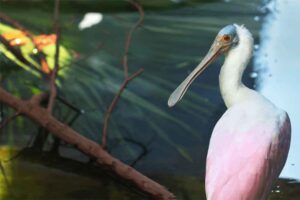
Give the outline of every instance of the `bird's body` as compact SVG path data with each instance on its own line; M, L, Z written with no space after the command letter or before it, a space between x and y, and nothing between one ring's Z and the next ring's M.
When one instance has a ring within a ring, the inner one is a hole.
M258 96L257 98L247 100L232 106L223 115L214 128L211 138L207 157L206 170L206 192L208 200L265 200L269 194L272 186L278 177L286 160L290 141L290 124L288 116L285 112L278 109L265 99Z
M235 48L228 52L219 77L221 93L226 105L228 109L220 119L214 128L210 142L207 158L206 171L206 191L208 200L265 200L269 193L274 182L278 177L286 160L290 142L290 122L287 114L257 92L246 87L241 81L242 74L247 65L252 53L253 40L251 34L243 27L236 27L237 34L239 38L239 43Z
M243 73L252 55L253 39L249 31L242 26L234 25L229 25L222 29L218 35L208 54L195 70L188 76L178 88L174 91L169 100L169 106L172 106L180 100L190 84L212 61L215 58L222 53L226 53L226 57L220 73L219 79L221 94L228 109L223 115L217 123L211 136L207 158L205 183L207 200L266 200L274 183L278 177L285 163L289 149L291 134L291 127L289 118L286 112L278 108L267 99L255 91L245 86L241 81Z

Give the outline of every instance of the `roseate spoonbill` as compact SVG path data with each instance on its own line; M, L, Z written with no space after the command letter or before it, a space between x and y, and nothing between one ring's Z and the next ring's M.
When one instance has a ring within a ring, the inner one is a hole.
M241 81L243 72L247 65L252 54L253 44L253 39L251 34L244 26L234 25L228 25L219 32L209 51L202 61L195 69L177 88L171 95L168 101L170 107L175 105L183 96L187 89L195 78L214 60L223 53L225 54L225 60L220 72L219 79L220 88L223 99L228 109L219 120L215 126L211 137L207 157L205 183L207 200L263 200L267 199L273 184L278 177L286 161L289 149L291 133L291 127L288 115L286 112L278 108L267 99L255 91L245 86Z

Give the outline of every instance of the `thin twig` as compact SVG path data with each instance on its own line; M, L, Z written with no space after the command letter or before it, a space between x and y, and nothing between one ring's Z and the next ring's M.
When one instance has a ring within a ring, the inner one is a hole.
M124 52L123 61L124 78L123 82L118 91L114 97L105 113L104 117L104 121L102 131L102 147L106 149L107 143L107 138L109 123L111 115L117 104L123 92L129 83L131 81L142 73L145 69L141 68L130 76L128 74L128 68L129 70L128 63L128 56L129 48L131 44L132 40L132 36L135 30L143 23L144 19L144 12L142 7L136 2L132 0L128 0L129 3L135 7L138 11L140 16L139 19L130 30L127 35L125 42L125 48Z
M123 59L124 75L125 79L128 78L128 56L129 50L132 40L132 36L134 32L135 31L141 26L144 20L144 12L142 6L140 5L136 2L132 0L128 0L128 2L132 5L138 10L139 14L139 19L136 23L129 31L126 38L125 43L125 47Z
M57 90L56 83L55 83L59 68L59 56L60 50L59 52L60 46L60 31L59 18L59 14L60 0L55 0L54 15L54 29L57 37L56 42L55 61L54 68L52 72L51 73L49 84L50 91L49 102L47 107L47 111L50 113L52 112L57 94Z
M106 148L107 142L107 134L108 130L109 122L111 115L119 100L121 96L121 95L131 80L140 75L140 74L145 70L141 68L131 76L125 79L120 87L119 91L117 93L113 99L106 112L105 111L104 119L104 123L102 131L102 147L105 148Z
M0 129L2 129L13 120L17 117L20 116L20 112L17 112L15 113L11 116L3 120L0 124Z
M141 74L144 70L145 69L141 68L138 70L126 79L125 81L129 82Z

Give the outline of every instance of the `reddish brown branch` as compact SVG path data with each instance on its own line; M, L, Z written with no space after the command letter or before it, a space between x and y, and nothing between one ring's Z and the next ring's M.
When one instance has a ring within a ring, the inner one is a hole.
M34 37L32 33L26 29L26 28L17 21L11 18L3 13L0 12L0 19L1 19L12 25L14 27L20 30L26 34L34 45L34 47L38 50L38 54L40 61L41 66L43 66L45 70L46 71L40 70L39 71L39 72L44 73L48 71L50 72L50 69L46 60L45 56L42 51L42 50L39 45L38 46L33 38Z
M133 168L123 163L119 160L113 157L100 146L96 143L81 135L68 126L62 123L57 120L44 109L34 104L30 101L21 100L15 97L0 87L0 102L5 104L13 108L22 115L26 116L52 133L56 136L68 143L76 146L80 150L88 155L95 158L99 164L108 168L121 178L129 181L142 191L150 195L151 199L162 200L168 200L175 199L175 196L171 193L165 188L156 182L150 179L137 171Z
M44 93L36 95L35 95L31 97L30 101L35 105L39 106L42 101L48 98L48 94ZM6 126L12 121L16 118L21 115L21 113L17 111L17 112L14 113L14 114L7 118L3 120L0 124L0 129L2 129Z
M138 10L139 14L139 19L136 23L129 31L126 38L125 43L125 47L123 59L122 64L123 62L124 74L124 75L125 80L128 76L128 56L129 50L132 40L132 36L135 30L137 30L137 28L141 26L144 20L144 12L142 6L141 6L136 2L132 0L128 0L128 2L132 5Z
M21 115L19 114L21 113L17 112L15 113L11 116L3 120L0 124L0 129L2 129L13 120L17 117Z
M59 64L60 42L60 36L59 17L59 12L60 0L55 0L54 13L54 29L57 37L56 42L55 60L54 64L54 68L52 72L51 72L49 84L50 91L49 102L47 108L48 112L51 113L53 109L57 93L56 79L59 68Z
M106 148L107 142L107 135L109 123L111 115L119 100L121 96L121 95L131 80L140 75L143 71L142 67L141 69L139 69L139 70L129 77L128 77L125 79L120 87L119 91L117 93L114 97L106 112L105 111L104 120L104 124L102 130L102 147L105 148Z
M130 76L128 76L128 68L129 70L128 63L128 54L129 50L132 40L132 36L135 30L143 23L144 19L144 12L142 8L139 4L132 0L128 0L129 3L135 7L138 11L140 16L139 19L130 30L127 35L125 42L125 47L123 59L122 64L123 64L124 76L124 80L118 91L110 104L104 115L104 121L102 131L102 139L101 137L102 143L102 147L105 148L107 147L107 138L109 123L111 115L117 104L121 96L121 95L127 86L129 82L133 80L134 78L138 76L143 72L142 68Z
M32 96L30 100L33 104L38 105L42 104L41 103L49 98L49 94L45 93L43 93L36 95Z
M140 69L127 78L125 81L129 82L141 74L144 70L145 69L141 68Z

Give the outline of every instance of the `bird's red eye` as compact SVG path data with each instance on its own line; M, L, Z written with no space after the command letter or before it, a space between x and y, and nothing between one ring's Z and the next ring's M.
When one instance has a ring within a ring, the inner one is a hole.
M231 38L229 35L224 35L223 37L223 41L228 42L232 39Z

